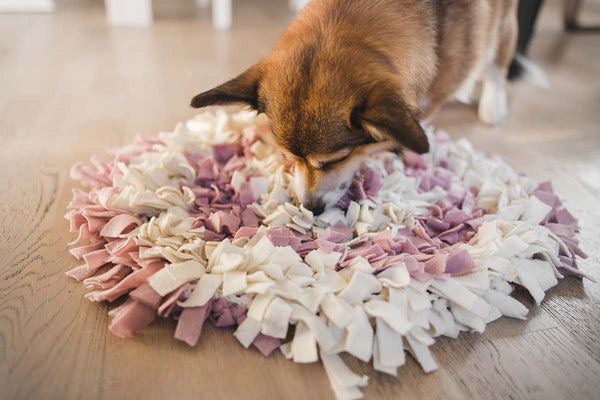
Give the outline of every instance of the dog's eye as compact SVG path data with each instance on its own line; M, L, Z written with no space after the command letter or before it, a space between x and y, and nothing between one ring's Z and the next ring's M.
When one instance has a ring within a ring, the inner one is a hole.
M266 109L266 105L263 101L259 100L258 100L255 105L255 109L258 113L259 114L264 113Z
M345 156L338 159L333 160L326 162L319 162L319 169L326 169L331 167L335 165L336 164L340 163L347 159L350 155L350 153L346 155Z

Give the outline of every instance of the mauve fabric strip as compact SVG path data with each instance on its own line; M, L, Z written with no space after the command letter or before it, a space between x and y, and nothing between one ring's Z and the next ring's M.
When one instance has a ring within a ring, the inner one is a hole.
M201 334L204 322L208 317L213 303L209 301L208 303L200 307L192 307L184 308L179 317L174 337L179 340L183 341L192 347L196 345Z

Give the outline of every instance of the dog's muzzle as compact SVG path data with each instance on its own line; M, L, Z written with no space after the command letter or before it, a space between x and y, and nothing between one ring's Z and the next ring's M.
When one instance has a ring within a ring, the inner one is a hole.
M308 209L312 211L314 215L320 215L325 209L326 204L325 203L322 199L311 199L303 204Z

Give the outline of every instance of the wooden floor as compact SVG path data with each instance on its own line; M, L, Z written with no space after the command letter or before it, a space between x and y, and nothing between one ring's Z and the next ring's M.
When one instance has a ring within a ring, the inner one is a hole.
M0 221L0 397L4 399L325 399L333 396L321 365L299 365L286 361L279 353L266 360L255 351L244 350L230 333L208 327L196 349L172 339L174 323L160 320L132 339L120 340L107 331L109 304L91 303L83 298L84 288L63 274L78 263L67 253L66 243L73 238L63 217L73 184L68 175L69 166L115 145L128 144L137 132L155 134L194 114L187 105L192 95L233 76L267 53L291 18L286 0L235 0L233 31L214 32L207 10L195 10L192 0L155 1L155 26L148 28L110 28L105 23L101 1L60 1L55 15L0 15ZM483 335L464 334L457 340L440 340L433 348L441 369L426 376L411 358L396 378L373 372L370 366L351 360L351 367L371 376L366 398L481 399L598 399L600 395L600 284L567 277L551 290L540 309L524 294L520 298L531 309L528 322L505 319L492 323ZM478 148L499 154L517 168L539 179L552 179L556 190L580 221L582 248L591 255L579 267L600 281L600 36L563 34L556 2L547 2L530 55L547 73L553 88L546 92L523 82L510 86L510 115L503 128L482 127L470 107L450 104L438 117L437 125L447 129L453 137L467 136ZM600 23L600 5L598 1L586 1L588 21Z

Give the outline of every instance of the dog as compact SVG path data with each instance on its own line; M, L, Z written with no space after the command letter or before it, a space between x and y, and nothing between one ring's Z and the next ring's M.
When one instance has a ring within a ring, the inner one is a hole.
M295 161L296 189L300 202L317 214L336 203L347 190L364 157L381 150L400 151L405 148L421 154L429 151L429 144L420 122L431 118L444 103L453 99L469 101L477 83L483 82L478 111L480 119L489 124L499 124L505 119L507 110L505 85L508 68L515 52L517 35L516 0L313 0L299 14L283 34L271 53L240 75L219 86L195 96L191 103L192 107L242 103L268 116L275 141L285 155Z

